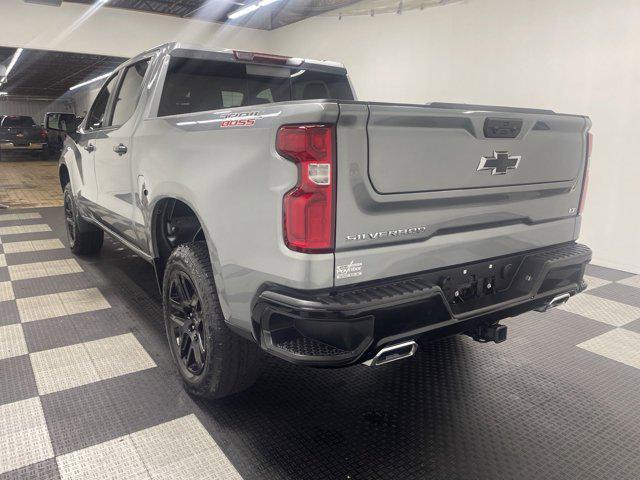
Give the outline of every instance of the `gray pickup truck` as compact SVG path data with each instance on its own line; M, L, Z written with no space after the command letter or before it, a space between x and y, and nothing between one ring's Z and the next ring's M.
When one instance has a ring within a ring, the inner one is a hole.
M342 367L356 364L379 365L412 356L422 342L465 332L479 342L506 340L506 328L499 320L531 310L545 311L585 289L583 274L592 252L578 242L591 142L589 118L544 110L438 103L415 105L356 101L345 67L336 63L229 50L212 51L173 43L154 48L124 63L106 81L83 123L66 140L59 167L70 247L78 255L98 252L105 231L153 264L163 298L165 324L170 349L189 392L214 399L240 391L255 382L267 352L295 364L322 367Z

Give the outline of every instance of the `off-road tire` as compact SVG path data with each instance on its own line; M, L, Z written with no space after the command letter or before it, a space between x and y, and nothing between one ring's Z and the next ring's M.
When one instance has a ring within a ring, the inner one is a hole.
M78 210L72 191L70 183L66 183L64 190L64 210L66 231L70 249L74 254L83 255L96 253L102 248L104 237L104 232L99 228L83 220L80 216Z
M226 325L215 287L213 273L206 244L205 242L194 242L178 246L171 254L167 262L163 279L163 306L165 326L171 352L186 389L194 395L211 399L217 399L243 391L253 385L262 370L264 359L262 352L256 344L231 331ZM197 292L200 307L198 315L204 337L201 341L205 348L205 355L201 372L196 375L191 372L180 352L180 344L176 338L177 333L180 329L170 317L172 310L170 306L170 296L178 274L186 274Z

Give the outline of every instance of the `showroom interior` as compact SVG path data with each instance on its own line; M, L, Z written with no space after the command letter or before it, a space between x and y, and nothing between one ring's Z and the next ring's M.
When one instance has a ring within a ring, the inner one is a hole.
M0 479L640 479L640 321L640 163L634 159L640 78L640 2L633 0L0 0ZM297 204L307 195L323 199L321 214L330 219L327 231L296 230ZM306 132L307 151L295 153L298 132ZM124 91L139 76L135 98L127 104ZM177 311L186 318L177 337L171 323ZM117 123L118 107L130 108L130 118Z

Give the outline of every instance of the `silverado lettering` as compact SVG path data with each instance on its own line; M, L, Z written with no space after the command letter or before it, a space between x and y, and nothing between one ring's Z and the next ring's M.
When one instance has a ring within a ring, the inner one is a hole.
M408 235L415 235L426 232L427 226L423 226L421 227L416 227L393 230L384 231L368 233L364 233L351 235L347 235L346 238L348 241L361 240L372 240L384 237L394 237Z

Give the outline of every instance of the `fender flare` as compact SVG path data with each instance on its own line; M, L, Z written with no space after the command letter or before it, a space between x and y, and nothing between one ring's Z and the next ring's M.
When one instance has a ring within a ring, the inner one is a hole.
M182 195L175 192L166 191L156 197L148 204L147 211L147 237L149 240L149 248L154 261L154 266L159 287L161 292L163 280L161 276L163 270L159 262L160 258L156 232L157 230L157 224L158 208L161 201L169 199L180 201L190 208L196 217L202 229L206 242L214 278L214 282L221 306L225 319L228 319L231 311L229 304L226 299L227 297L221 272L222 268L217 249L212 235L207 225L203 222L202 217L194 206L194 202Z

